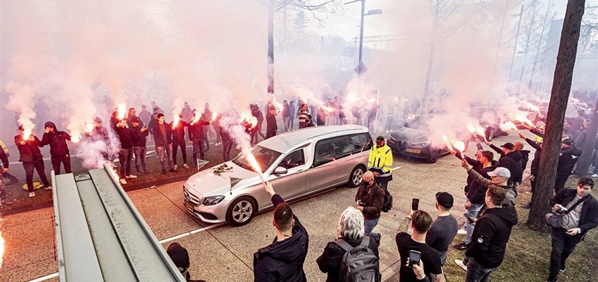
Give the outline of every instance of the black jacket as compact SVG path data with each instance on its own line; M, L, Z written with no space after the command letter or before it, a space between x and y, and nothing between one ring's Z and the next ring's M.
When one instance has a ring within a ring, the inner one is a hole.
M486 209L483 215L477 221L475 225L471 241L471 246L466 250L465 255L473 259L486 268L494 268L500 266L503 260L506 249L506 245L510 237L512 226L517 224L518 220L516 210L512 207L504 207L502 208L496 208Z
M566 148L562 149L561 153L558 160L557 170L557 174L562 175L570 175L579 157L582 153L580 150L573 146Z
M186 122L181 119L180 121L179 119L177 126L172 129L173 141L174 142L178 144L185 144L185 127L189 127L189 123Z
M69 154L69 150L68 146L66 142L71 140L71 136L67 133L63 131L58 131L54 123L52 122L46 122L43 128L49 127L53 127L53 132L48 133L44 133L41 140L42 146L50 145L50 152L52 156L63 156Z
M130 129L132 141L132 145L135 147L146 147L146 138L149 134L149 130L141 131L142 127L140 124L138 127L131 127Z
M324 273L328 273L326 282L333 282L340 281L339 273L343 257L345 253L344 249L334 242L329 242L325 248L323 254L318 257L317 262L319 269ZM370 238L369 248L374 252L377 257L379 257L379 253L378 249L379 243L374 238ZM347 238L342 238L353 247L360 245L363 239L351 240Z
M36 137L38 136L33 136L34 140L30 141L31 140L23 140L22 135L18 135L14 137L15 143L19 151L20 155L19 161L24 162L31 162L40 160L44 159L39 148L42 146L41 141ZM25 144L21 144L21 141L25 141Z
M541 148L540 144L526 137L525 141L531 146L536 149L536 152L534 153L534 157L532 161L530 171L532 176L537 176L541 152Z
M203 125L207 125L211 124L209 122L202 119L199 119L198 121L194 123L189 125L189 140L191 141L198 140L202 139L201 140L205 139L205 137L203 131Z
M522 154L522 161L521 159L522 165L522 171L525 171L527 164L529 160L529 156L530 152L529 150L520 150L522 151L518 151Z
M133 145L132 138L132 134L129 128L116 126L114 129L116 133L121 144L121 149L131 149Z
M598 201L590 195L588 195L588 199L584 201L579 221L578 226L581 230L581 234L575 235L582 237L591 229L595 228L598 224ZM575 197L577 193L577 189L571 189L563 189L556 194L549 202L552 208L555 204L560 204L565 206L571 202Z
M254 281L258 282L279 281L306 281L306 277L303 270L303 266L308 249L309 236L306 230L302 225L296 215L292 215L295 221L292 230L292 236L284 241L277 242L275 237L273 244L260 249L253 255ZM274 206L284 202L283 198L276 193L271 200Z
M485 195L487 187L480 184L475 181L472 177L468 175L467 179L467 183L464 189L468 200L475 204L484 204L485 200ZM473 170L474 170L484 177L490 179L487 173L494 170L498 166L498 162L493 161L491 166L486 168L483 167L482 163L465 155L463 156L470 165L471 165ZM462 158L460 152L457 152L456 157L460 159Z
M172 143L172 125L167 123L164 123L164 125L166 136L163 136L159 123L157 123L153 128L153 135L156 148L157 147L163 147L167 145ZM165 142L166 139L166 144Z
M511 175L510 179L514 182L521 184L522 180L523 171L523 167L522 163L523 155L518 151L512 151L505 155L500 148L492 144L489 146L502 156L498 161L500 167L504 167L510 170Z

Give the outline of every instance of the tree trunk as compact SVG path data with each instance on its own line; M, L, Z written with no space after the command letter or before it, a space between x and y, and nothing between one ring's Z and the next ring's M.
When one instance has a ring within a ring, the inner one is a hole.
M274 58L273 27L274 5L274 0L269 0L268 7L268 71L268 85L267 90L268 94L274 94Z
M558 159L561 149L561 142L565 113L571 87L572 78L576 57L581 22L584 11L585 0L569 0L567 6L557 58L553 84L547 118L546 127L539 167L539 171L543 173L538 175L536 186L536 190L533 195L531 208L527 224L530 229L537 231L547 230L543 215L548 212L550 208L548 203L553 194L557 168Z
M587 132L586 142L583 148L577 148L582 150L582 155L578 161L577 174L578 177L584 177L588 175L588 170L592 161L593 152L596 142L598 131L598 100L596 106L592 115L592 120Z
M430 52L428 64L427 68L426 77L423 94L422 98L422 102L419 111L420 109L420 114L426 114L426 107L430 103L425 99L429 99L430 95L430 87L432 72L433 67L434 63L435 51L435 45L431 45L430 48Z

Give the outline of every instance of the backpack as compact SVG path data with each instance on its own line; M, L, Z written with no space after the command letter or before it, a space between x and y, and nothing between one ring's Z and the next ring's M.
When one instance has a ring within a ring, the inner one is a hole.
M381 211L385 212L389 212L392 208L393 200L393 198L389 191L385 191L384 202Z
M336 240L335 243L345 250L345 254L343 255L339 272L339 281L348 282L360 281L363 282L377 282L381 281L381 275L379 269L379 259L369 247L370 237L364 236L360 245L353 247L351 245L341 238Z

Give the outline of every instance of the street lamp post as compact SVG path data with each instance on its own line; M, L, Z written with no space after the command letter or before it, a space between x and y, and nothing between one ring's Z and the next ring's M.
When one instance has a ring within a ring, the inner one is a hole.
M353 1L347 2L344 4L349 4L357 2L361 2L360 28L359 46L358 57L358 64L355 70L359 76L363 75L367 70L367 68L363 62L363 49L364 27L364 19L366 15L372 15L381 14L382 10L378 9L374 10L370 10L365 14L365 0L355 0Z

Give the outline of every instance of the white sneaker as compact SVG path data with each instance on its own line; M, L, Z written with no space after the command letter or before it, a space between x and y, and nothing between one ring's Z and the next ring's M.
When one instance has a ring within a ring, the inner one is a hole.
M32 197L35 197L35 192L30 192L29 195L30 199Z
M129 179L137 178L137 176L135 175L129 175L125 177Z
M463 260L461 260L455 259L455 263L459 266L464 270L467 271L467 266L463 264Z
M221 142L218 142L214 145L217 147L221 145Z
M185 169L189 169L189 166L187 164L183 164L183 166Z
M121 180L120 178L120 183L124 185L128 183L127 182L123 177Z
M178 165L174 165L174 170L177 170L178 169Z
M598 174L593 174L589 177L595 178L598 178Z
M464 229L462 228L458 230L457 234L460 235L466 235L467 233L468 232Z
M52 186L48 186L44 188L46 189L44 190L52 190Z

